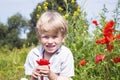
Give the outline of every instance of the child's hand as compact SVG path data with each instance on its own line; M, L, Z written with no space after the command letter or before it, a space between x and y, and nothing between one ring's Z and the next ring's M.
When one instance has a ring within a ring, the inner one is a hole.
M50 72L50 69L48 65L41 65L43 66L39 66L39 72L40 76L48 76Z
M33 70L32 75L34 78L38 78L40 76L48 76L50 72L50 69L48 65L41 65L43 66L38 66Z

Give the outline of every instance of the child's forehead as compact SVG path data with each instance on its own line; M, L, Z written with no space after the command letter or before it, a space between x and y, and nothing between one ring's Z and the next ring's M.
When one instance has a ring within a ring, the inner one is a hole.
M51 36L61 35L61 33L59 32L49 31L51 32L44 32L40 35Z

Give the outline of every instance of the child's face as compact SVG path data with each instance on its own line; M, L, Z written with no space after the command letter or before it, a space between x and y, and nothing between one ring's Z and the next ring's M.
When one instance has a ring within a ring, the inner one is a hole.
M64 38L60 33L56 34L43 33L42 35L41 33L41 36L40 41L45 50L46 54L47 53L53 54L60 46L64 40Z

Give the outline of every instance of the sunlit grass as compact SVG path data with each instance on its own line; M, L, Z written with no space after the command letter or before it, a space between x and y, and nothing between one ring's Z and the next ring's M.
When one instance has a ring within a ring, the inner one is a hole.
M112 52L106 52L106 47L107 46L103 45L96 44L96 39L101 38L102 36L102 29L98 28L94 31L94 36L91 36L88 31L89 24L88 26L87 21L85 18L86 14L81 12L80 7L78 7L75 11L74 9L74 13L69 13L69 11L66 11L65 15L64 13L63 16L66 20L67 18L69 29L66 38L65 42L63 44L71 49L72 52L74 57L75 63L75 76L72 78L75 80L120 80L120 65L119 61L116 65L113 61L112 58L116 56L116 57L120 57L120 40L115 41L111 42L114 46L114 48ZM25 47L25 44L22 49L20 49L14 48L11 52L6 45L6 47L4 47L0 48L0 80L19 80L22 78L27 78L30 76L26 76L24 73L24 63L27 55L31 48L35 46L31 46L30 48ZM97 54L103 54L108 57L97 64L95 64L95 59ZM48 3L44 3L43 6L38 5L37 9L39 13L41 9L47 10ZM78 64L80 60L85 59L86 59L86 64L83 66L79 66ZM100 22L103 28L104 27L104 23L105 18L103 17L102 21ZM40 14L36 13L36 17L39 18L40 16ZM59 9L61 12L62 8L59 7L58 11ZM120 34L120 31L117 31L118 34ZM67 0L65 0L67 6ZM72 4L74 1L74 0L70 0L73 1ZM72 14L72 16L70 15L68 14ZM119 26L114 26L117 27ZM116 33L115 31L114 33ZM68 9L68 6L67 7Z

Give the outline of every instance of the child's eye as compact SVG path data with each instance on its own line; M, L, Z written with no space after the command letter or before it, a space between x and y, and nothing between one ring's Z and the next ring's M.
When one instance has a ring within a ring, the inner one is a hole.
M53 38L57 38L59 36L53 36Z
M50 38L47 36L42 36L42 38Z

